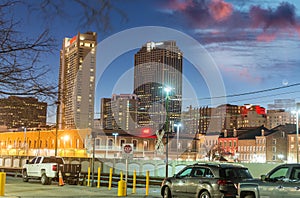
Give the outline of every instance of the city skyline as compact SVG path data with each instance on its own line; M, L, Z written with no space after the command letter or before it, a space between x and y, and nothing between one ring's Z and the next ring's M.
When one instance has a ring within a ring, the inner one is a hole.
M204 1L177 1L167 1L137 1L131 2L113 1L113 5L120 9L125 13L127 21L122 23L122 16L117 13L112 13L111 20L113 29L108 33L98 33L100 43L106 39L112 39L120 32L139 27L166 27L187 35L197 40L207 54L214 62L222 78L227 103L235 104L254 103L265 107L278 98L289 98L299 100L299 90L297 77L299 73L299 67L300 59L296 52L299 47L299 24L300 8L299 2L295 0L286 2L266 0L262 2L257 0L249 1L224 0ZM110 97L114 94L132 93L133 89L132 84L127 76L133 68L133 54L137 52L133 45L131 49L123 53L111 62L97 83L100 85L97 90L98 95L95 99L95 115L99 117L100 98ZM184 108L190 104L201 107L211 104L211 88L207 84L207 77L200 73L195 66L184 56L184 79L183 98ZM55 18L49 27L57 27L51 30L59 42L65 37L71 37L78 32L86 32L82 28L78 27L79 21L75 18L52 17ZM14 13L25 21L22 27L23 32L34 35L45 27L44 20L38 16L42 13L36 12L31 15L27 12L16 12L22 8L18 7ZM53 65L51 72L53 79L58 79L59 56L57 50L53 55L44 59L45 64ZM155 41L166 40L163 38L153 37L149 31L139 46L150 40ZM50 123L55 116L55 110L51 110L48 116ZM187 84L196 92L191 95L186 93ZM75 15L74 9L65 9L66 14ZM79 6L66 3L67 7L74 8ZM97 26L93 24L88 30L93 30ZM128 81L128 86L123 84L124 80ZM127 40L132 42L137 38L132 38ZM269 90L264 92L256 92L261 90ZM118 45L125 44L125 40ZM120 47L115 43L116 48ZM93 4L91 0L88 4ZM181 48L181 43L177 45ZM272 90L280 87L284 88ZM254 92L251 94L242 94Z

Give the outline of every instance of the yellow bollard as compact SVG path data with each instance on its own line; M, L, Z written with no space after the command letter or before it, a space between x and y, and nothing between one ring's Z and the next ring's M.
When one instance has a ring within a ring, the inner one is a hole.
M109 181L108 190L111 190L112 182L112 176L113 170L114 169L110 168Z
M98 171L97 184L97 188L100 188L100 179L101 167L98 167Z
M118 196L127 196L126 183L124 180L120 180L118 183Z
M2 172L0 172L0 196L4 196L5 192L5 188L6 178L6 173Z
M124 172L120 171L120 180L123 180L123 173Z
M88 167L88 177L87 186L90 186L90 167Z
M149 194L149 171L146 171L146 196L150 195Z
M136 170L134 170L133 175L133 183L132 190L132 194L135 194L136 192Z

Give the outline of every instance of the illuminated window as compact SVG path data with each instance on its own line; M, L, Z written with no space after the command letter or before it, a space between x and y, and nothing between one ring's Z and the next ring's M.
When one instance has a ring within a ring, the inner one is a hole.
M149 146L148 141L144 141L143 146L144 144L144 150L147 151Z

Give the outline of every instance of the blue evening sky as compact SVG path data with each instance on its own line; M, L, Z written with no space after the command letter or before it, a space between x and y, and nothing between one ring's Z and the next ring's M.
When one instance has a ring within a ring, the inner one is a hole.
M73 37L78 32L97 31L99 46L106 41L110 42L109 51L102 53L108 56L119 55L108 65L102 65L101 54L97 57L97 69L105 69L98 78L95 102L95 115L99 118L100 106L100 98L109 97L113 94L124 94L133 92L133 75L134 55L141 46L148 41L159 41L170 38L176 40L176 35L182 34L186 39L177 43L180 49L188 49L183 52L185 58L183 68L184 82L183 99L184 109L191 104L195 107L217 105L218 101L212 102L211 97L228 95L223 101L233 104L257 104L265 107L276 99L283 98L291 98L299 101L299 86L292 85L299 83L300 63L299 49L300 45L300 0L283 1L271 0L209 0L205 1L181 0L154 1L138 0L112 0L112 4L126 15L127 20L123 20L122 16L116 11L110 13L112 30L105 32L99 31L94 23L87 27L81 26L82 20L79 16L83 14L80 7L73 1L64 1L63 8L65 16L56 15L46 16L39 11L31 11L21 6L13 9L15 17L21 19L20 30L29 36L37 35L46 27L50 27L50 33L57 39L57 47L51 56L44 57L44 64L49 64L52 69L49 75L56 84L58 80L59 62L59 50L64 37ZM230 97L230 95L248 93L278 87L275 91L268 91L240 96ZM49 110L48 121L53 122L55 115L55 108ZM156 32L152 32L148 26L167 28L176 33L169 32L159 28ZM197 41L202 48L192 46L186 47L191 39ZM132 37L127 37L121 31L129 31ZM135 28L141 28L145 31L143 35ZM98 1L86 0L91 5ZM130 42L134 43L129 47L123 47ZM195 59L199 60L198 64L193 64ZM221 79L214 73L216 70ZM223 86L219 87L220 80ZM103 52L103 48L97 52ZM116 51L122 48L121 52Z

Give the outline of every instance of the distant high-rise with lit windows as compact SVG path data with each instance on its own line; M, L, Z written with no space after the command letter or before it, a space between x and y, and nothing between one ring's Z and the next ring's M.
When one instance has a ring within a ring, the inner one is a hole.
M182 71L183 55L175 41L163 41L161 42L148 42L142 46L142 48L135 54L134 61L134 94L136 94L138 98L138 115L137 117L139 126L152 125L158 123L162 124L166 116L166 109L168 113L169 120L175 122L180 119L182 103ZM169 95L170 101L169 99L168 107L165 106L166 93L163 89L167 87L171 88Z
M134 131L136 128L136 119L137 111L136 113L137 105L137 99L136 95L132 94L113 94L112 98L102 98L101 101L101 120L103 128L104 129L111 129L116 130L121 129L125 131Z
M17 129L22 127L25 128L40 128L46 126L47 103L43 102L39 102L38 99L31 97L26 97L10 96L7 98L0 98L0 126L3 126L4 129L10 129L15 128Z
M60 52L60 66L59 81L58 112L58 121L59 129L74 129L93 128L94 112L94 96L95 80L96 58L96 54L97 34L94 32L87 32L85 33L79 33L71 38L64 38L62 48Z

